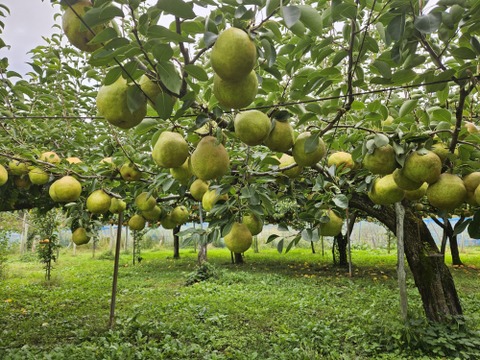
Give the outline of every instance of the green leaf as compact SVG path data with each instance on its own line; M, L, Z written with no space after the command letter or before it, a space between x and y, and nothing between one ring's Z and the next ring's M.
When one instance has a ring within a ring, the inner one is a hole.
M316 132L307 138L304 144L304 150L306 154L308 154L314 152L317 148L319 144L319 132Z
M193 3L191 2L187 3L181 0L158 0L156 7L168 13L181 18L187 19L191 19L195 18L196 14L193 10Z
M214 32L208 32L208 31L204 33L204 42L207 47L208 47L214 44L217 38L218 38L218 34L212 33Z
M115 66L109 70L104 79L104 85L108 85L112 84L121 76L122 72L121 68L119 66Z
M473 219L468 219L461 222L460 221L456 223L454 227L453 236L455 236L462 233L468 226L472 220Z
M392 79L393 83L397 85L409 83L413 81L417 76L416 72L411 69L403 69L398 71L393 74Z
M480 239L480 210L477 210L474 215L472 220L469 224L468 229L468 233L470 237L476 239Z
M171 115L172 114L175 102L173 98L169 95L163 92L162 92L154 99L155 109L159 117L162 119L168 119Z
M105 43L117 37L118 37L118 35L115 29L111 27L108 27L103 30L94 36L94 38L89 42L90 44Z
M300 21L309 29L316 34L321 34L323 27L323 21L321 16L317 10L308 5L297 5L301 12Z
M161 43L160 42L159 40L155 40L156 44L152 46L152 53L155 58L158 62L165 62L170 60L174 53L174 52L170 45Z
M372 64L373 67L378 71L381 76L387 79L389 79L392 77L392 73L391 68L389 64L383 61L377 60L375 60Z
M460 48L455 48L450 51L453 57L454 56L455 58L464 59L475 59L477 55L476 54L472 49L465 47L458 47Z
M196 65L190 64L189 64L184 67L184 69L188 74L197 79L201 81L206 81L208 80L208 76L204 69L201 67Z
M149 27L147 34L148 37L157 38L178 43L181 42L187 42L192 43L195 41L187 37L183 36L164 27L159 25L153 25Z
M277 244L277 251L281 254L283 251L284 241L283 237Z
M470 45L471 43L473 50L478 54L476 55L480 55L480 42L476 37L472 35L470 41Z
M406 115L411 113L417 105L418 101L419 100L405 100L399 110L399 117L402 117Z
M452 119L452 115L450 111L446 109L437 109L433 111L431 115L431 119L437 122L447 122L449 127L450 127Z
M90 27L92 28L98 25L104 24L112 20L116 17L124 17L124 14L122 10L112 5L104 7L97 7L91 8L87 11L83 17L84 22Z
M296 6L286 6L282 8L282 14L285 25L289 28L293 27L300 19L301 13L300 9Z
M267 244L271 242L272 242L279 237L280 237L280 236L276 234L272 234L267 238L266 242Z
M416 17L414 23L415 28L420 32L424 34L429 34L434 32L438 30L442 20L442 14L438 12L434 12L436 13L431 13L424 15Z
M157 71L163 84L164 84L166 88L175 94L179 94L182 84L182 79L178 73L175 67L172 63L168 62L159 62L157 66Z
M388 25L386 29L387 43L389 43L391 39L392 40L396 42L400 40L403 36L405 29L405 13L402 12L402 13L392 19Z
M377 134L375 134L374 138L375 146L378 148L386 145L389 144L390 140L386 135L379 133Z
M333 201L337 207L343 209L347 209L349 206L349 200L347 196L343 194L337 194L333 199Z
M145 102L146 100L144 95L137 85L133 85L128 87L127 92L127 105L130 112L133 113L138 110L144 106L145 106Z

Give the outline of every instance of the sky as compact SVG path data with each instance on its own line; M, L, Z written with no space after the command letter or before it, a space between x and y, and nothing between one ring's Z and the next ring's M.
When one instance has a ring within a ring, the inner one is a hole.
M11 66L10 69L18 72L23 75L31 69L26 63L30 60L29 51L39 45L45 44L41 36L48 37L56 30L52 27L55 23L54 14L60 10L58 5L54 6L50 3L50 0L16 0L1 0L2 4L6 6L10 9L10 15L0 20L5 22L5 27L0 36L8 46L10 44L10 49L4 48L0 50L0 58L8 57Z

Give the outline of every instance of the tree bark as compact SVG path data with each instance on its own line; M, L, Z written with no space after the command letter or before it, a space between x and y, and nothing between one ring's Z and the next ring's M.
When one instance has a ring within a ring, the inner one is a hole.
M180 258L180 254L179 251L180 245L179 236L177 235L180 230L181 226L179 225L180 226L176 226L173 230L173 237L174 253L173 257L174 259L178 259Z
M237 264L242 264L244 263L243 256L241 253L233 253L234 255L234 263Z
M453 235L454 233L454 229L451 223L449 222L448 221L447 228L447 234L449 238L449 242L451 255L452 259L452 265L456 265L459 266L464 264L461 260L458 246L458 242L457 235Z
M443 257L425 223L414 213L410 207L405 207L404 230L405 254L416 285L421 297L425 314L428 320L435 322L450 322L454 318L462 315L462 309L451 273L443 261ZM364 195L356 194L351 198L350 207L360 210L382 222L389 229L396 234L395 210L390 206L374 207L373 203Z
M332 250L333 256L334 264L342 267L346 267L349 265L348 258L347 248L349 235L351 235L357 216L354 211L350 216L347 231L345 235L341 233L334 238L334 245ZM338 253L338 263L337 260L337 251Z

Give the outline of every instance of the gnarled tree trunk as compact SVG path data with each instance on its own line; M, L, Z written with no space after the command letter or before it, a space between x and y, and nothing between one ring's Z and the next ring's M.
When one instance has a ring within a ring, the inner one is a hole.
M443 257L426 225L410 208L406 206L404 225L405 254L416 285L421 296L424 309L427 319L436 322L449 322L454 317L462 315L462 309L451 273L443 261ZM350 203L351 207L362 211L386 225L392 232L396 234L396 224L394 207L390 206L375 207L366 195L355 194L352 198Z

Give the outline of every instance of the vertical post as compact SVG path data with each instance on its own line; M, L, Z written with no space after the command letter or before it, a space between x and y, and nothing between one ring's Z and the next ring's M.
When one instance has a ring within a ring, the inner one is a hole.
M21 255L25 254L27 245L28 230L27 211L24 211L24 213L22 225L22 232L20 246L20 251Z
M346 235L347 239L348 259L349 275L351 278L353 275L352 265L351 248L350 234L349 227L350 229L349 222L349 212L347 207L346 212L346 223L347 231Z
M133 256L132 261L133 259L133 265L137 264L136 263L136 246L137 238L136 240L137 234L136 236L136 231L134 231L133 240L134 238L132 245L132 252Z
M404 247L404 224L405 210L403 206L400 202L395 203L396 221L397 249L397 257L398 261L397 266L397 272L399 289L400 299L400 308L402 320L405 321L407 320L408 312L408 306L406 284L405 260Z
M200 266L203 262L207 261L207 244L205 236L206 235L202 233L200 240L198 256L197 260ZM203 211L202 204L200 201L198 204L199 213L200 227L200 229L204 230L203 229Z
M119 258L121 246L121 237L123 218L123 212L119 213L116 243L115 257L114 264L114 269L112 287L112 292L110 308L110 312L109 327L113 329L115 322L115 306L116 300L117 284L119 264Z

